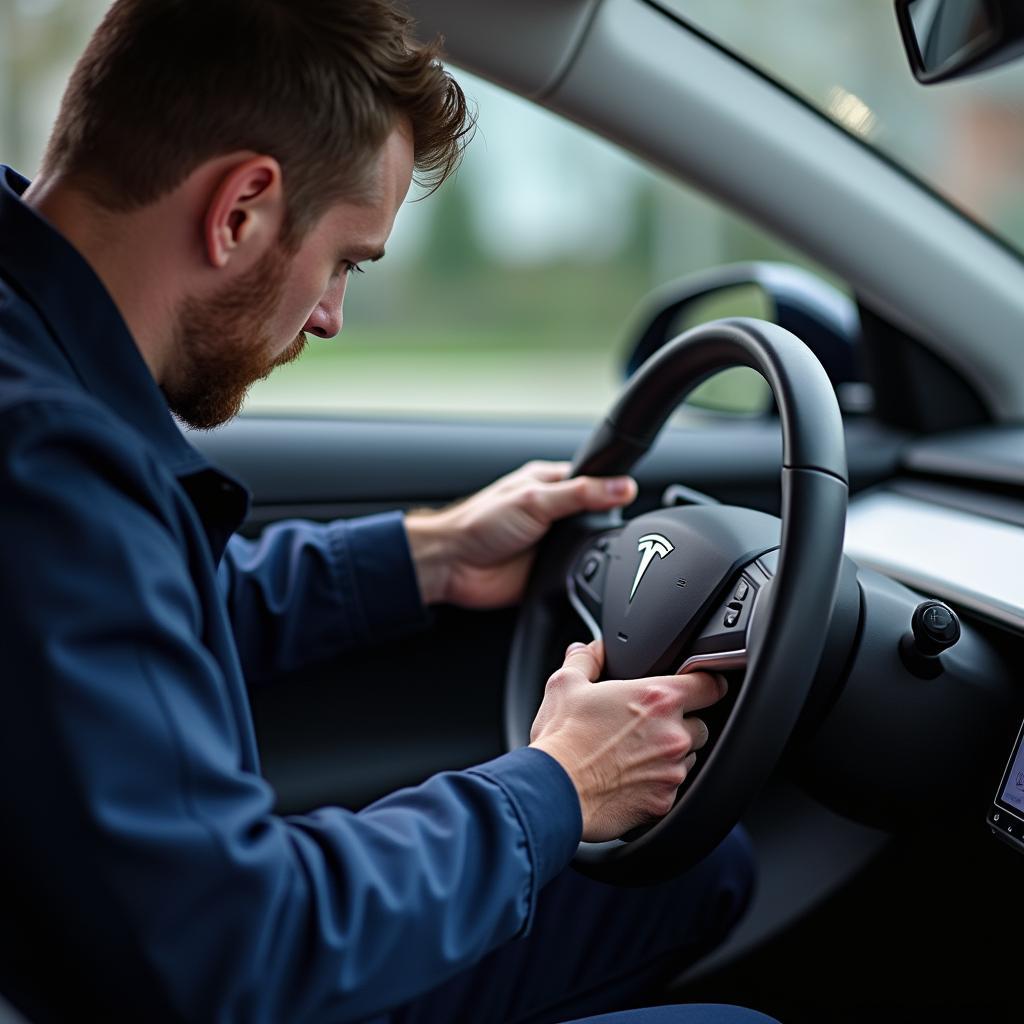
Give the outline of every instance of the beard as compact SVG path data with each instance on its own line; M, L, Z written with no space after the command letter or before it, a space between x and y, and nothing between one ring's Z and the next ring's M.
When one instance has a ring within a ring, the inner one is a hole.
M181 307L176 333L177 364L161 387L172 412L189 427L207 430L225 423L238 413L252 384L267 377L274 368L296 359L304 351L307 336L301 331L284 351L274 358L269 355L275 342L264 333L280 300L288 257L279 248L264 256L245 276L218 295L203 300L189 299Z

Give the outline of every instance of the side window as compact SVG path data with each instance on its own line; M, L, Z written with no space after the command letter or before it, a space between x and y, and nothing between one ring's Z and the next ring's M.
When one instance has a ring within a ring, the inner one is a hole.
M479 128L458 174L427 200L408 202L400 213L386 259L350 281L343 334L329 341L312 338L304 356L254 387L244 408L247 413L294 412L383 416L399 414L454 418L513 417L592 419L606 408L621 384L627 355L636 339L638 305L654 287L713 265L756 259L806 260L693 190L685 189L588 133L484 81L458 71L458 76L479 111ZM71 66L110 0L13 0L0 6L0 158L34 176ZM768 406L764 382L751 371L735 370L710 380L694 397L694 404L729 412L758 413ZM721 315L763 314L760 294L749 288L696 305L680 328Z
M696 192L680 186L590 134L490 84L460 72L458 78L479 109L479 127L458 174L429 199L409 201L401 211L384 260L350 281L342 335L329 341L312 338L304 356L253 387L246 406L248 413L308 411L370 415L404 414L449 417L515 417L592 419L606 408L622 383L625 361L635 339L637 305L655 286L716 264L755 259L805 260ZM708 381L694 398L696 404L729 412L762 412L768 405L767 387L753 371L736 370ZM721 315L763 315L763 301L753 288L701 304L696 312L701 321Z
M75 61L112 0L0 0L0 161L31 177L35 174L68 77Z

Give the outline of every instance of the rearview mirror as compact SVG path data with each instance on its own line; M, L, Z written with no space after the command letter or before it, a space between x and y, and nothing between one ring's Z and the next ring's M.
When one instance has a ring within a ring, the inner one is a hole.
M961 77L1003 64L1024 52L1024 9L1019 0L896 0L896 13L908 58L915 78L924 85Z

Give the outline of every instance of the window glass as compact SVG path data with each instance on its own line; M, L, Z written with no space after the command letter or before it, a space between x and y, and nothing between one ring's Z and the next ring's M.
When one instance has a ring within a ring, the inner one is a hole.
M653 287L715 264L762 258L807 261L739 218L567 122L477 78L455 72L479 110L479 128L458 174L427 200L408 202L400 213L384 260L352 278L345 303L345 329L336 340L311 339L304 356L253 387L244 411L460 417L520 417L591 420L608 406L621 384L625 360L639 329L636 308ZM6 0L0 22L0 80L0 137L5 161L34 174L70 66L108 4L103 0ZM760 412L768 406L763 381L742 369L708 382L696 398L700 405L735 412ZM756 299L741 295L709 306L707 316L757 313Z
M457 175L429 199L407 203L398 218L386 259L350 281L342 336L328 343L313 338L303 358L252 389L247 411L314 409L483 416L591 419L608 406L622 383L625 359L639 329L636 307L654 286L715 264L760 258L802 261L799 256L691 189L686 189L581 129L477 78L456 72L479 111L479 130ZM759 376L742 369L705 384L698 403L727 411L762 412L768 395ZM760 308L748 294L709 311L710 315L745 315Z
M950 84L923 87L912 77L891 0L664 0L664 5L805 98L844 129L903 165L974 219L1024 252L1024 59Z

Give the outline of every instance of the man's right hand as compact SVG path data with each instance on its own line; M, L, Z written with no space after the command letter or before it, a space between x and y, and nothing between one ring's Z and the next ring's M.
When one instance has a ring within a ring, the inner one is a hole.
M702 720L687 713L711 706L727 692L724 678L706 673L606 681L596 685L603 663L603 645L596 641L588 645L574 644L568 649L563 666L548 679L544 698L531 730L531 745L553 756L568 773L579 795L583 819L583 840L602 841L618 837L635 827L662 817L672 808L678 788L695 762L696 752L707 742L708 730Z

